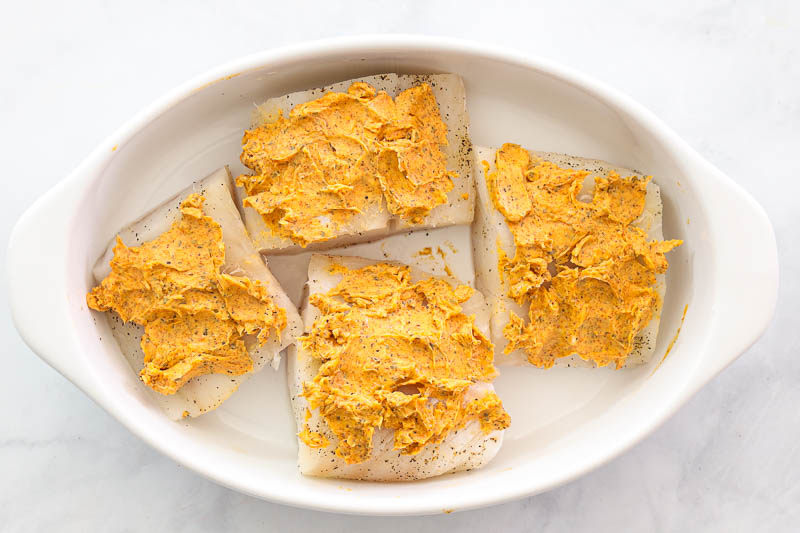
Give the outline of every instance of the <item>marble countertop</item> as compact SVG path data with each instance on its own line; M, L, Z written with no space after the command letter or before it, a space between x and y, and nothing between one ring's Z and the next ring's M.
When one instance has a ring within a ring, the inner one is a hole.
M247 497L214 484L153 451L32 354L16 334L5 305L0 307L3 347L0 386L0 529L4 531L307 531L440 531L448 528L479 531L788 531L800 524L800 214L796 203L800 192L800 4L788 0L745 3L719 0L681 0L647 8L642 1L549 3L536 7L509 1L502 10L488 2L287 2L281 5L233 0L215 4L148 1L119 3L91 0L79 3L30 1L6 6L0 22L0 140L4 187L0 200L0 249L4 254L10 229L24 209L77 165L106 136L153 99L188 78L231 58L290 42L353 33L410 32L459 36L511 46L565 63L615 85L653 110L702 154L745 187L767 209L776 230L780 254L781 288L776 318L762 339L699 393L659 430L621 457L581 479L545 494L496 507L435 517L371 518L340 516L289 508ZM5 300L5 259L1 294Z

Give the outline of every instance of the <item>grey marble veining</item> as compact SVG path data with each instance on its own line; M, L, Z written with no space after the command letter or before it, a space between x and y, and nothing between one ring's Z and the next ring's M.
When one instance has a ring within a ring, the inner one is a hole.
M12 224L29 204L75 167L95 145L133 114L166 90L220 62L261 49L306 39L365 32L412 32L451 35L508 45L574 66L620 88L653 110L700 152L750 191L770 214L779 242L782 287L775 319L763 338L646 440L621 457L581 479L543 495L487 509L434 517L366 518L330 515L275 505L232 492L182 468L147 447L26 348L14 331L6 306L0 306L3 348L0 384L0 531L310 531L440 531L446 529L487 531L792 531L800 527L800 183L800 4L792 2L679 1L648 6L643 2L504 3L502 8L488 2L269 3L233 1L214 4L143 1L117 4L93 0L80 3L15 2L4 7L0 23L0 156L4 169L0 214L0 241L4 250Z

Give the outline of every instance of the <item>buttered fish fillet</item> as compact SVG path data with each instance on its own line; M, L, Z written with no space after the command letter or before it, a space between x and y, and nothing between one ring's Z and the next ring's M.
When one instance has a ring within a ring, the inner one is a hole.
M321 364L297 344L289 348L287 356L290 395L298 429L307 423L310 430L324 435L330 443L326 448L311 448L298 439L298 464L301 474L312 476L379 481L398 481L423 479L443 474L477 468L487 464L497 453L502 443L503 431L484 433L477 421L470 422L460 429L452 432L439 444L427 444L417 455L403 455L394 449L394 431L380 427L374 432L372 454L367 461L357 464L348 464L335 454L337 439L317 410L312 411L310 420L305 418L308 403L302 395L304 382L313 380ZM338 284L343 275L330 272L334 261L352 270L380 262L356 257L339 257L314 254L309 263L309 280L301 314L307 332L319 314L319 310L308 302L308 294L326 293ZM477 290L470 299L462 304L462 312L467 315L474 314L476 327L489 337L489 316L483 297ZM468 388L467 401L495 390L491 383L478 383ZM415 282L432 277L431 275L411 267L411 281ZM452 278L441 278L457 284Z
M242 375L211 374L192 378L173 395L164 395L154 391L142 384L156 403L173 419L189 416L195 417L214 409L232 394L244 380L268 364L277 368L282 350L291 344L302 331L302 323L297 310L275 279L248 237L233 199L233 185L228 168L222 168L189 187L139 220L121 230L118 235L127 246L137 246L154 239L166 231L181 215L179 205L190 193L199 193L205 197L203 212L221 225L225 250L224 272L235 275L242 275L261 282L277 306L286 310L287 325L279 336L273 329L264 345L258 346L252 339L244 338L253 361L253 372ZM124 356L137 375L144 365L144 355L140 345L144 328L132 322L124 323L116 313L107 312L109 324ZM112 241L92 270L98 284L109 274L115 241Z
M413 224L389 213L384 202L379 208L355 215L332 239L310 244L304 249L290 239L277 236L267 227L259 213L251 207L244 207L242 201L246 193L242 187L236 187L237 201L246 227L257 248L265 254L292 253L304 250L323 250L378 238L411 229L424 229L471 223L473 218L475 197L474 193L471 150L465 91L462 79L454 74L401 75L395 74L382 74L353 79L314 89L301 91L270 99L258 107L253 117L251 127L274 122L281 113L285 116L297 105L317 99L329 92L346 92L352 83L360 81L370 84L378 91L384 91L393 98L402 91L423 83L430 85L437 102L442 120L447 126L447 144L440 147L447 160L446 169L457 174L453 179L453 189L448 193L446 202L433 208L419 224Z
M477 288L485 294L491 310L491 321L492 341L495 345L495 362L499 365L527 365L527 357L524 350L518 349L508 354L503 353L508 342L502 331L509 320L509 312L514 312L527 323L529 306L518 304L507 296L507 286L501 278L498 268L499 252L497 247L501 247L508 257L514 257L515 249L513 236L507 225L504 215L496 209L488 192L483 161L489 162L489 171L495 171L495 149L475 146L475 183L478 196L475 219L472 230L474 256ZM571 156L562 154L530 151L531 154L562 167L589 171L581 191L584 198L590 198L593 192L595 177L604 176L613 171L622 176L643 176L637 172L602 161ZM662 204L659 187L651 180L647 185L644 210L641 216L632 224L646 231L649 240L663 240L662 221ZM633 351L627 357L625 367L640 365L649 362L654 353L660 320L660 309L656 309L651 321L635 338ZM594 363L573 355L555 360L554 366L561 367L577 366L582 367L593 367ZM666 291L665 274L656 274L656 289L662 302Z

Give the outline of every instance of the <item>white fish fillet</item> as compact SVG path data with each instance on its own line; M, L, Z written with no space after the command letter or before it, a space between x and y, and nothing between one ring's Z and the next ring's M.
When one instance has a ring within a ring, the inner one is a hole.
M399 217L392 216L384 205L378 210L354 216L350 224L336 238L320 243L312 243L304 249L289 240L276 236L268 229L260 215L252 208L241 205L246 191L240 187L236 188L237 202L247 229L259 250L265 253L292 253L304 250L323 250L382 237L408 229L421 229L472 223L475 198L473 182L471 147L465 92L462 78L453 74L401 75L395 74L381 74L339 82L325 87L292 93L288 95L270 99L256 109L252 123L253 127L276 120L281 111L286 117L290 110L299 104L319 98L327 92L345 92L353 82L363 81L395 97L399 92L421 83L428 83L434 92L442 118L448 129L448 145L441 148L447 157L447 169L458 174L453 180L454 187L448 194L448 202L433 209L421 224L410 225Z
M277 368L282 350L293 342L302 331L302 323L297 310L271 273L249 239L233 200L233 186L229 169L221 168L202 180L192 185L139 220L121 230L119 235L127 246L135 246L154 239L169 229L172 223L180 217L179 204L192 192L200 193L205 197L204 212L222 226L226 257L223 270L229 274L242 275L263 282L277 305L286 311L287 325L279 337L273 331L265 344L259 347L250 339L245 339L254 362L253 372L259 372L268 362ZM231 376L220 374L211 374L191 379L173 395L163 395L146 387L154 400L172 420L181 418L185 412L192 418L214 409L227 399L250 374ZM137 374L144 367L144 356L140 344L143 328L133 323L124 323L116 313L107 312L109 324L124 356ZM94 266L93 275L98 283L109 274L115 241L111 241L106 252Z
M312 431L321 433L332 443L325 449L310 448L298 439L298 463L301 474L313 476L380 481L397 481L422 479L447 473L481 467L490 461L501 447L503 431L484 433L477 422L470 422L461 429L451 433L441 444L425 446L418 455L403 455L393 449L394 442L393 431L381 428L374 433L372 457L363 463L348 465L334 453L338 441L316 409L307 423ZM308 403L301 394L303 382L313 380L321 364L296 344L290 348L288 354L289 390L298 428L302 428ZM341 276L328 272L333 261L353 269L380 262L356 257L339 257L314 254L309 265L308 293L328 292L340 281ZM489 327L488 311L482 295L476 291L472 298L462 305L464 314L474 314L476 326L488 337ZM317 308L308 304L307 294L302 312L303 320L307 332L319 314ZM490 383L479 383L469 389L468 400L494 390ZM412 267L411 276L414 282L431 277L426 273ZM451 283L458 283L454 279L444 277Z
M491 320L492 340L495 345L495 362L499 365L527 365L525 350L519 349L507 354L503 353L507 343L503 330L509 319L509 312L513 311L527 322L529 305L521 306L506 296L507 290L498 270L498 245L511 257L516 253L513 237L502 214L495 209L488 192L482 161L488 162L493 172L496 148L475 147L475 181L478 197L475 220L473 224L473 247L476 272L476 287L486 295L491 308ZM573 168L591 171L586 178L581 194L592 195L594 187L594 178L614 171L623 176L642 176L637 172L602 161L577 157L561 154L531 151L537 156L564 168ZM663 240L662 223L662 205L659 187L651 180L647 185L644 211L641 217L633 223L647 232L650 240ZM650 322L636 337L633 351L626 360L626 367L648 363L654 352L660 320L660 308ZM592 361L586 361L575 355L557 359L553 365L560 367L570 366L589 367L595 366ZM657 274L656 279L656 289L663 301L666 289L665 274Z

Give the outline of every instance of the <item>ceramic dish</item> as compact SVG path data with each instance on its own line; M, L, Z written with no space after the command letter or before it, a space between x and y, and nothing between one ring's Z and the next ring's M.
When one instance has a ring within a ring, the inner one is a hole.
M656 117L622 94L592 79L551 62L481 44L417 36L341 38L268 51L234 61L180 87L131 120L92 153L69 177L37 201L18 222L9 245L10 300L16 324L27 345L134 433L176 461L228 487L272 501L330 511L369 514L416 514L458 510L492 504L544 491L589 471L628 449L653 430L760 336L772 315L777 295L777 256L773 230L763 210L746 192L692 150ZM270 97L359 76L385 72L454 72L465 78L473 143L494 146L510 140L531 148L603 159L654 175L663 195L665 236L686 241L670 257L667 292L655 358L651 365L625 370L505 368L495 385L514 421L496 458L483 469L411 483L366 483L308 478L297 473L295 435L283 371L259 373L217 411L192 421L172 422L153 404L120 353L104 318L87 310L84 296L92 284L91 267L116 231L180 189L223 164L238 164L241 136L254 105ZM685 308L685 321L673 346Z

